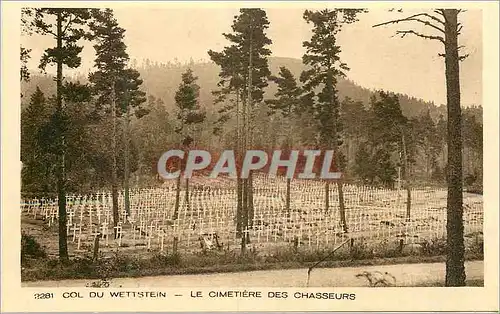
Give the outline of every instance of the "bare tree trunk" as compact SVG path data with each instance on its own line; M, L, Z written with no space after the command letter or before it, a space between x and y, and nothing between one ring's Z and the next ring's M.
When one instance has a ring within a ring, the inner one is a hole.
M325 212L328 212L329 210L330 205L329 202L329 187L330 185L328 181L326 182L325 183L325 209L324 207Z
M343 185L342 178L340 178L336 181L338 192L339 210L341 222L343 229L343 230L346 234L348 231L348 227L346 218L345 205L343 190ZM334 145L333 143L334 153L334 157L335 155L334 161L339 172L341 169L339 163L340 158L338 158L339 155L338 150L338 146L336 141L336 137L335 135Z
M236 221L237 237L241 237L242 233L242 212L243 204L242 206L243 186L243 180L239 177L239 173L238 175L237 180L237 202Z
M124 200L125 210L128 216L130 216L130 206L129 187L130 173L129 166L130 160L129 162L130 144L129 128L130 118L130 107L127 103L127 109L125 118L124 129L124 143L125 147L124 166Z
M175 200L174 211L173 220L174 220L178 219L179 211L180 196L181 180L181 174L179 174L179 175L176 179L176 195ZM178 163L178 169L180 172L181 168L181 160L179 160Z
M340 217L343 228L343 230L346 234L348 231L348 227L346 217L345 209L345 205L343 191L343 184L341 180L339 179L337 182L338 191L339 195L339 203Z
M290 205L290 191L291 179L289 178L287 178L286 185L286 201L285 199L286 205L285 203L287 213L287 217L290 217L290 210L291 212Z
M247 201L248 183L247 178L241 178L241 213L240 217L241 221L240 226L241 224L241 254L245 253L246 246L246 242L245 229L247 228L248 216L248 199ZM242 155L246 151L247 143L247 134L246 130L247 120L247 99L243 100L242 113L243 113L242 118Z
M406 220L409 221L410 221L411 217L411 190L409 184L406 184L407 195L406 212Z
M186 187L185 188L185 202L187 210L191 209L190 208L189 197L189 180L187 177L185 180Z
M248 178L241 178L241 215L239 216L241 220L241 230L242 234L241 239L242 239L241 244L241 249L242 255L245 251L246 245L246 237L244 232L247 227L248 217L248 202L247 198L248 194ZM243 124L242 131L243 129L242 140L242 154L246 150L247 144L246 138L247 136L246 128L247 120L247 103L245 99L243 102L243 111L242 109L243 114L242 119L243 117Z
M241 237L242 233L242 187L242 180L240 176L242 174L238 170L236 183L237 187L237 197L236 220L236 234L237 238ZM239 95L240 91L238 88L236 91L236 110L237 126L236 151L237 149L236 156L237 160L240 161L242 149L241 148L240 112L239 103Z
M111 98L112 119L113 129L111 149L112 149L112 202L113 222L113 226L117 227L119 219L118 204L118 198L117 175L117 149L116 145L117 129L116 105L115 84L114 79L111 85L112 85ZM114 228L114 236L116 239L117 233L117 228Z
M348 231L348 227L346 218L345 205L343 190L343 185L342 178L340 178L336 181L338 192L339 210L341 222L343 229L343 230L346 234ZM334 161L336 165L336 169L341 170L339 162L340 161L337 142L336 138L338 137L335 134L333 147L334 149L334 157L335 155Z
M447 95L448 127L448 167L447 171L448 185L447 210L447 250L446 273L446 286L465 286L466 275L465 274L464 261L465 249L464 247L463 206L462 159L461 113L460 102L459 59L458 52L458 23L457 18L459 10L453 9L444 9L444 16L446 21L445 26L445 58Z
M410 222L411 216L411 196L410 175L410 171L408 161L408 156L405 138L403 129L402 131L401 129L402 141L403 150L404 164L404 178L405 186L407 191L406 216L406 220Z
M60 145L60 149L56 169L57 186L58 196L58 213L59 249L59 259L64 262L68 260L67 233L66 197L65 184L65 149L64 128L62 123L65 123L62 101L63 60L62 56L57 59L57 75L56 79L57 89L56 93L57 109L56 116L57 114L58 140ZM62 17L61 12L57 12L57 48L58 50L62 49L62 35L63 31L62 26Z
M248 224L246 224L250 227L253 227L254 214L253 197L253 174L251 173L249 174L248 183Z
M245 231L247 230L248 224L248 179L243 179L243 183L242 190L243 193L242 198L242 221L241 225L242 229L241 244L241 252L243 255L246 251L246 249L247 237Z
M243 105L243 128L244 132L243 136L244 140L244 152L248 149L248 145L250 141L249 127L250 123L250 117L249 113L251 109L252 105L252 52L252 31L251 24L249 29L250 35L249 58L248 74L247 83L247 98ZM249 225L249 199L252 200L252 197L249 198L249 190L252 186L248 184L251 183L250 178L251 174L250 172L248 178L243 179L243 195L242 199L243 207L242 209L243 213L243 219L242 228L244 233L242 237L241 245L241 249L242 255L246 250L246 245L249 239L247 230Z

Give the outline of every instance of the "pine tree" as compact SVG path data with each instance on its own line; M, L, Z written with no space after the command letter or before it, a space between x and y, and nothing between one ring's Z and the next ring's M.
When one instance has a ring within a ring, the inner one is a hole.
M433 168L436 162L435 160L439 149L439 145L436 145L436 138L437 140L436 132L436 128L435 124L430 115L429 109L425 113L421 114L418 118L418 123L417 136L419 139L419 146L423 149L424 157L424 171L427 179L430 179Z
M353 167L352 161L356 159L354 157L356 154L357 150L361 143L367 140L371 132L369 131L370 127L370 117L369 112L365 109L364 104L360 101L355 101L348 97L346 97L341 104L341 119L344 125L345 143L346 158L347 162L346 167L346 175L349 175Z
M93 9L94 20L90 25L92 37L96 42L94 46L96 53L95 66L98 70L88 76L96 97L96 108L112 115L113 128L111 139L112 161L112 179L113 224L116 228L119 220L118 197L117 156L118 152L117 145L118 134L117 127L117 119L123 118L124 129L125 159L125 172L124 176L125 196L125 210L130 216L128 191L129 179L129 121L132 108L137 108L136 114L139 118L148 112L139 106L145 101L145 93L138 89L142 82L136 70L126 68L129 58L123 41L125 30L120 27L111 9L100 10Z
M266 101L272 113L279 113L280 117L277 118L282 122L280 127L288 133L288 134L284 149L285 153L290 151L291 147L291 139L289 135L292 127L292 120L299 112L302 101L301 97L302 93L302 89L299 87L295 78L289 69L285 67L280 67L279 76L271 76L270 80L277 84L278 88L275 94L275 99L271 99ZM285 206L288 214L290 214L290 190L291 178L287 177Z
M20 71L20 81L29 81L30 75L29 71L27 67L27 63L30 58L31 49L27 49L21 46L20 49L20 60L21 64ZM21 11L21 33L23 34L32 35L32 26L30 21L33 16L33 10L28 8L23 8Z
M366 143L361 143L356 153L354 171L358 177L360 177L363 181L365 183L372 185L376 176L376 168L375 168L372 160L371 153Z
M115 228L118 224L119 219L118 198L117 159L117 115L121 113L117 104L117 82L128 61L128 57L123 39L125 30L119 27L111 9L105 9L104 11L98 10L94 10L95 22L90 24L93 38L97 43L94 46L96 53L95 65L97 71L89 75L89 80L93 87L94 93L98 94L97 103L97 107L109 106L107 111L110 111L112 116L113 132L111 136L111 148L113 156L112 167L112 200L113 222Z
M285 67L280 67L279 76L271 76L270 80L277 84L277 91L275 94L275 99L271 99L266 101L269 107L273 111L278 111L286 118L290 117L299 110L301 102L302 89L299 87L295 78L289 69Z
M415 149L411 149L415 141L412 141L414 128L409 126L407 118L403 115L398 96L384 91L378 91L378 98L373 96L371 100L371 123L369 139L374 153L372 161L377 169L377 176L382 183L388 187L392 187L397 173L395 164L392 160L391 155L399 155L400 159L399 163L403 170L404 178L404 183L407 193L407 219L410 219L411 213L411 195L410 172L411 158L415 153Z
M254 8L240 9L240 14L234 18L232 27L233 33L226 33L222 35L232 43L220 53L209 51L209 55L214 62L221 67L219 86L223 87L216 93L222 98L231 93L236 93L236 114L239 126L240 110L238 103L242 102L241 113L241 131L237 131L239 147L237 151L238 158L242 152L252 145L254 128L254 111L256 106L262 102L264 94L264 89L268 84L270 73L267 59L272 52L266 47L272 43L265 32L269 25L265 10ZM238 235L253 223L253 207L252 174L246 179L237 178L238 204L236 218ZM249 238L242 237L242 252ZM224 115L235 107L227 106Z
M63 67L64 65L70 68L76 68L80 66L81 62L79 55L83 47L76 44L81 39L86 38L86 33L84 29L91 17L89 9L71 8L35 8L34 18L31 25L34 31L40 34L53 36L56 42L56 47L52 48L47 48L40 61L39 67L43 70L50 64L56 64L56 110L52 117L54 129L56 154L58 159L56 169L59 215L59 257L61 261L68 261L68 256L66 226L66 193L65 186L66 182L65 165L66 145L65 134L68 128L65 108L63 102Z
M325 9L320 11L312 11L306 10L303 15L305 21L313 25L311 40L303 42L306 52L301 60L309 68L302 72L300 79L306 94L309 99L314 99L313 107L310 109L314 116L319 122L319 139L318 144L324 149L334 149L334 160L338 168L342 170L341 163L342 158L339 148L342 143L341 138L340 106L336 87L339 77L345 76L344 72L350 69L341 61L339 55L341 51L340 47L337 43L337 36L343 25L357 21L356 15L363 10L351 9ZM342 182L337 180L341 221L345 232L348 232L343 197ZM328 181L325 185L325 209L329 210L329 184Z
M199 102L199 92L200 88L196 83L197 77L193 75L193 71L189 68L182 75L181 82L175 96L175 102L178 108L177 118L180 125L176 129L176 133L180 136L182 145L185 150L189 149L189 146L194 142L197 131L193 129L195 125L203 122L206 117L206 113L201 108ZM180 174L177 178L176 195L175 205L173 219L177 219L180 201ZM185 203L189 210L189 180L187 177L186 180ZM180 170L180 161L178 167Z
M139 119L150 113L149 110L142 105L146 100L145 93L138 88L143 82L138 71L134 69L125 69L117 82L117 89L123 96L121 102L121 114L123 118L124 129L123 134L123 138L125 147L124 166L124 190L125 210L128 215L130 215L130 201L129 190L130 186L129 182L130 178L130 121L132 116L131 111L134 110L134 116Z
M41 131L48 118L47 102L43 93L37 85L36 92L32 94L29 106L22 112L21 121L21 160L23 164L22 177L23 190L27 190L34 191L34 190L48 192L49 181L48 173L51 165L47 163L47 159L40 137Z
M226 104L218 111L220 116L216 123L214 133L220 133L223 124L230 120L233 113L236 117L236 135L235 146L236 156L240 156L242 148L242 130L240 121L241 119L241 98L244 85L243 77L245 73L241 59L237 45L232 45L224 48L222 52L215 52L209 49L208 53L210 57L221 69L219 74L220 80L218 84L220 89L212 92L216 98L214 102ZM242 202L243 184L242 180L238 175L237 182L237 198L236 221L237 236L241 236L242 228L242 214L243 206Z
M447 160L447 181L448 185L447 208L447 254L445 286L464 286L466 277L464 264L465 256L463 216L462 147L460 93L460 77L459 62L465 59L468 55L460 55L458 41L463 25L458 22L458 16L465 10L453 9L437 9L430 12L423 12L378 24L372 27L377 27L390 24L411 23L423 26L426 31L431 30L439 35L419 32L412 29L399 30L395 32L402 37L410 35L442 43L445 51L442 55L445 60L445 70L447 97L447 139L448 145Z
M20 59L21 63L20 74L20 80L23 81L28 81L30 77L30 75L29 71L27 67L27 63L30 57L29 53L31 52L31 49L28 49L21 47L20 52Z

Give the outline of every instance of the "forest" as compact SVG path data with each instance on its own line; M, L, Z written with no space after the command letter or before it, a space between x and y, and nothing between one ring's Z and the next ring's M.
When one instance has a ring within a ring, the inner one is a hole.
M175 96L184 73L191 71L192 78L189 86L195 87L197 103L206 116L194 127L196 146L214 150L221 150L233 146L236 140L238 118L232 104L234 97L220 100L218 83L226 65L216 54L211 54L213 63L174 63L162 64L148 60L129 60L122 38L126 31L120 28L109 9L106 16L92 22L86 21L96 43L96 71L88 77L76 76L65 79L63 91L65 123L71 126L67 131L66 169L68 191L84 193L111 187L113 156L116 155L118 182L123 186L125 179L125 155L128 154L128 175L132 185L140 187L162 184L156 175L156 164L162 153L181 144L182 136L175 130L184 123L178 114L183 109L176 104ZM446 154L446 107L409 96L386 91L369 90L355 84L344 75L338 75L336 85L340 145L339 149L345 166L343 170L346 180L366 184L394 187L398 180L398 171L403 165L401 134L405 136L408 156L409 177L417 185L443 185L445 180ZM311 146L318 145L317 137L321 122L315 116L300 77L310 66L297 59L263 56L259 56L264 61L259 87L260 99L253 99L253 114L258 123L253 126L254 145L268 149ZM56 83L49 74L26 72L22 80L21 152L23 193L46 195L56 193L54 160L55 156L49 144L53 140L54 116L57 112ZM464 178L466 185L478 189L482 180L482 106L465 107L462 112L463 160ZM111 75L114 70L118 76L130 73L130 85L117 87L119 94L131 93L131 100L120 99L116 113L116 131L112 137L113 119L103 94L105 88L97 76ZM114 40L121 45L117 50L122 56L119 64L106 64L106 54L114 53L99 47L99 37L106 36L106 31L118 34ZM261 44L264 50L269 37L264 37ZM116 141L116 154L112 150L112 140ZM21 63L29 55L21 53ZM269 26L264 23L260 26L264 29Z

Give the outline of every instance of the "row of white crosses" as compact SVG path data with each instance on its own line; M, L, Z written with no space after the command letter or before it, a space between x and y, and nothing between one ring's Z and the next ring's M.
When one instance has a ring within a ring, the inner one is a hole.
M196 246L200 234L217 232L226 243L238 244L235 225L236 194L234 189L204 187L200 189L192 188L190 192L190 207L184 201L184 190L181 194L178 219L172 221L175 198L175 185L170 183L156 189L139 189L130 191L131 216L128 220L132 227L124 227L122 223L126 221L123 194L119 193L120 223L115 227L117 235L117 244L121 245L124 234L135 243L138 240L146 240L148 248L157 243L161 251L175 235L179 240L179 248ZM330 210L324 213L324 183L317 181L291 180L291 206L290 213L286 212L284 203L286 187L286 180L279 178L273 179L256 175L254 181L254 226L244 231L252 236L257 242L282 241L290 241L297 237L304 239L307 245L318 245L337 240L337 235L342 233L338 208L338 193L336 184L330 184ZM411 220L406 222L406 191L369 188L344 184L344 195L346 215L349 232L377 239L398 236L402 236L411 242L418 236L439 236L445 234L445 216L446 194L444 190L412 190ZM78 241L78 248L83 234L92 240L100 232L106 244L109 244L109 230L113 231L112 220L112 196L108 191L88 196L69 196L67 201L68 205L68 218L67 231L74 241ZM42 214L51 225L57 217L57 200L29 200L23 202L23 209L34 216ZM472 210L464 210L466 223L478 230L482 225L482 200L478 200L470 206Z
M481 198L475 195L469 195L464 198L464 228L465 234L482 231L484 217L483 213L483 203Z

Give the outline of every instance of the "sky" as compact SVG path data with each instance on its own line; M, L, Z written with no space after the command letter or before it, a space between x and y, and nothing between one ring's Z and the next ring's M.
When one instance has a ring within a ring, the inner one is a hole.
M404 38L394 36L396 30L413 29L430 34L438 34L434 30L410 23L373 28L374 24L410 15L419 11L390 12L386 9L373 9L359 17L359 22L346 26L339 35L338 42L341 47L341 59L351 68L346 77L364 87L374 89L383 89L406 94L439 104L446 104L446 92L444 70L444 58L437 55L445 51L442 43L409 35ZM200 60L209 61L207 51L211 49L219 52L227 43L221 33L230 32L233 17L238 14L238 7L177 7L173 8L137 6L126 7L122 6L113 8L120 26L126 29L125 40L130 58L140 61L147 58L158 62ZM461 63L462 105L482 104L482 12L478 10L469 10L459 15L464 27L458 43L464 46L463 52L470 56ZM270 24L267 35L274 42L270 47L273 56L296 58L300 59L305 51L302 46L302 42L311 38L311 27L301 18L305 9L294 6L289 8L265 8ZM23 36L21 40L22 45L32 50L29 68L36 69L44 49L54 45L53 39L47 36L34 35L29 37ZM86 44L82 54L82 67L79 71L90 71L94 58L92 44Z

